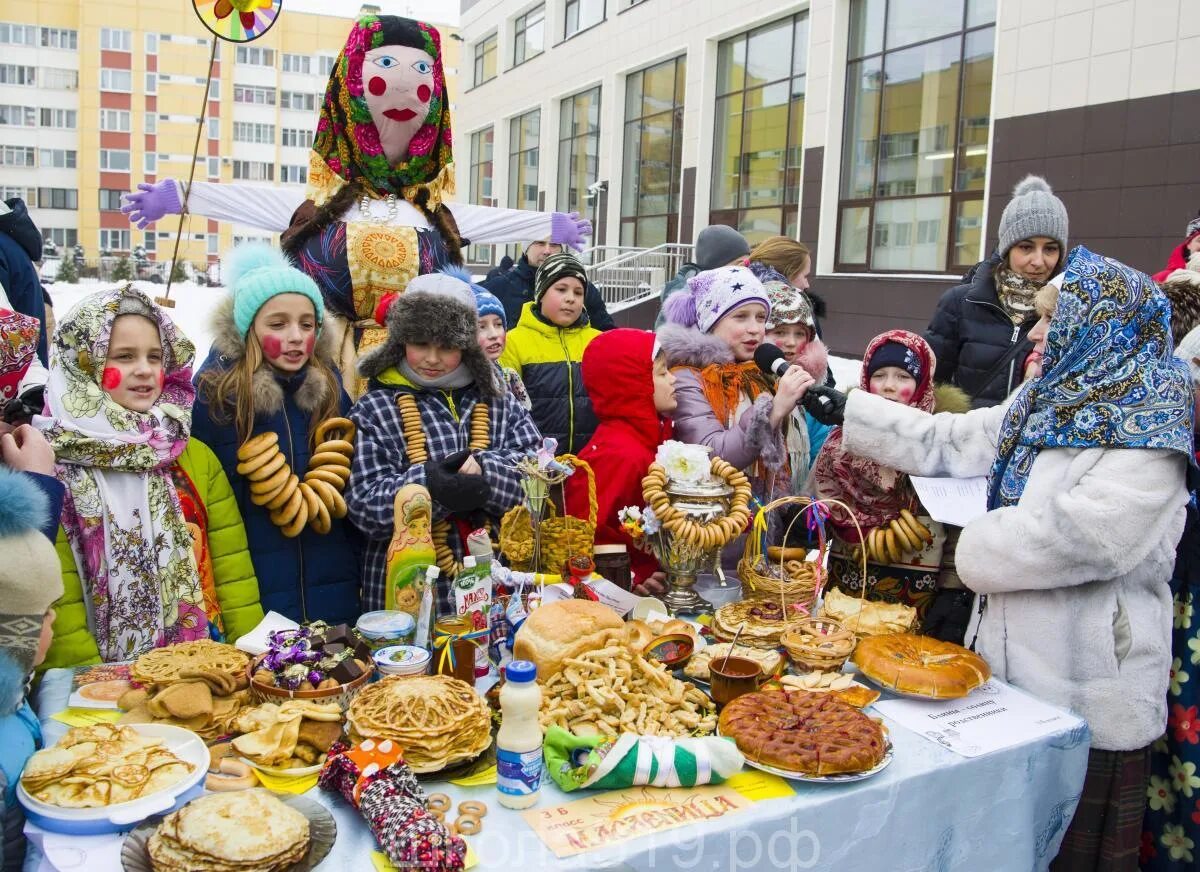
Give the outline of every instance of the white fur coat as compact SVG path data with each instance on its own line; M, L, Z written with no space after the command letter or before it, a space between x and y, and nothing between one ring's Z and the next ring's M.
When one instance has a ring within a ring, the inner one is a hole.
M964 527L957 549L957 572L968 588L987 597L987 608L978 622L978 649L998 678L1084 717L1093 732L1093 747L1112 751L1135 750L1151 744L1165 730L1173 605L1168 585L1184 521L1186 457L1164 449L1042 449L1035 462L1018 505L992 510ZM846 402L845 448L914 475L967 477L988 474L995 457L999 430L1008 404L961 414L931 415L855 390Z

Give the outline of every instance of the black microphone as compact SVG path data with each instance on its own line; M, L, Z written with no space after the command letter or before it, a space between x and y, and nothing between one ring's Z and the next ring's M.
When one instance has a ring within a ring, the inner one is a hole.
M787 361L783 352L775 344L765 343L756 348L754 354L754 360L757 366L765 373L779 377L785 373L790 365Z

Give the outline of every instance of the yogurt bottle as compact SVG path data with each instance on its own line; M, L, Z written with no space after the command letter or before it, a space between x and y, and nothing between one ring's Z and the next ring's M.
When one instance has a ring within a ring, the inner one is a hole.
M498 800L500 805L512 809L527 809L536 804L543 772L543 734L539 722L541 690L536 680L536 666L528 660L513 660L505 669L506 680L500 692L502 720L496 739Z

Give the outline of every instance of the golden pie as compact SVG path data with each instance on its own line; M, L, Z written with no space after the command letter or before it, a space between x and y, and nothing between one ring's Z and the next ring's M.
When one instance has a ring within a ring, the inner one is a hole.
M784 770L815 776L826 776L864 772L877 766L884 758L886 745L881 725L854 708L826 693L763 691L742 695L726 705L719 718L720 734L734 739L740 751L750 760Z
M963 697L991 678L990 668L983 658L962 646L925 636L905 633L863 638L851 658L861 672L881 686L901 692L938 699Z

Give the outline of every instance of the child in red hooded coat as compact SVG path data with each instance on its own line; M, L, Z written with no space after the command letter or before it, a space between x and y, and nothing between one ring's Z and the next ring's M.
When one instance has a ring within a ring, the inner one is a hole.
M602 333L591 341L582 357L582 378L599 425L578 456L590 465L595 475L598 510L595 544L625 544L629 552L635 593L650 595L665 592L664 577L654 556L635 547L631 538L621 530L617 514L622 507L643 505L641 481L655 457L658 446L670 436L670 421L664 417L675 409L675 380L652 332L623 328ZM581 473L566 480L566 501L572 510L586 506L586 479Z

